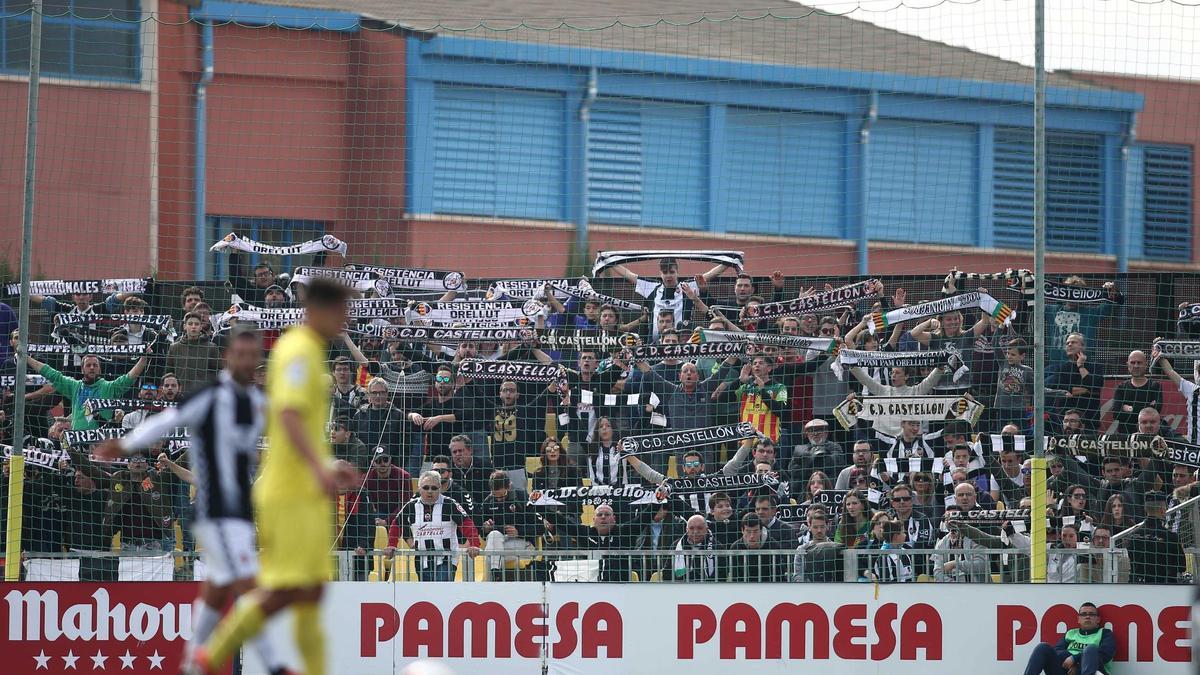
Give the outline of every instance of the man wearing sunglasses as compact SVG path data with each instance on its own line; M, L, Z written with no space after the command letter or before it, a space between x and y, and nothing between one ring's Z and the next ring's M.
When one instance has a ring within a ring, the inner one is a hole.
M1102 627L1099 611L1093 603L1085 602L1078 609L1079 627L1068 631L1055 645L1040 643L1034 650L1024 671L1025 675L1082 675L1109 674L1116 649L1115 637L1111 629Z

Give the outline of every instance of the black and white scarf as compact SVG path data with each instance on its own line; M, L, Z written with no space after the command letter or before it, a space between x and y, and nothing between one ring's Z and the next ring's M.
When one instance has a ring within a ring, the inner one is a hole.
M30 294L51 296L81 293L97 294L126 293L141 294L145 293L151 279L145 278L123 278L119 279L87 280L39 280L30 282ZM12 296L19 295L21 291L21 283L10 283L5 286L8 295Z
M536 340L539 347L555 350L568 349L575 350L590 349L608 352L620 346L635 346L640 343L640 338L631 333L620 333L583 329L550 329L537 331Z
M572 279L563 278L547 279L514 279L497 280L491 283L483 299L490 300L528 300L542 297L546 288L550 287L554 296L560 300L564 300L573 297L565 290L576 282Z
M620 447L624 455L631 456L669 452L674 454L686 449L752 438L759 435L752 425L746 422L733 424L719 425L695 429L674 431L657 434L626 436L621 441Z
M1200 327L1200 303L1189 303L1179 308L1177 323L1179 330L1182 332L1194 331Z
M1181 440L1169 439L1164 439L1166 450L1162 456L1166 461L1177 464L1181 464L1192 467L1200 467L1200 445L1189 443Z
M25 383L26 387L40 387L47 384L47 380L42 376L31 372L27 372ZM0 387L7 388L11 388L16 386L16 375L0 375Z
M953 295L963 290L961 282L967 281L970 286L985 281L1004 280L1007 290L1020 292L1032 298L1034 294L1034 276L1031 270L1023 269L1015 269L1008 268L1004 272L994 273L972 273L955 270L950 271L945 278L941 291L942 295Z
M683 574L688 576L689 580L698 580L715 579L717 572L717 560L714 552L716 548L715 537L710 530L701 544L694 544L689 541L686 535L680 538L675 547L676 554L673 561L673 567L676 574ZM697 571L693 574L687 574L692 568L691 561L698 558L702 563L703 569ZM683 554L684 551L707 551L708 555L700 556Z
M950 419L964 419L974 426L985 406L962 396L915 396L871 396L843 401L832 412L836 419L847 429L854 428L859 418L871 420L890 418L898 425L900 421L907 420L922 421L942 421Z
M624 300L597 292L586 279L573 280L569 279L513 279L495 281L485 297L489 300L498 299L508 299L519 300L540 299L547 288L560 300L572 298L585 302L589 301L612 306L618 309L630 311L639 311L642 307L640 303Z
M711 262L742 270L744 265L744 253L740 251L706 250L615 250L597 252L592 271L593 278L610 267L644 261L672 258L679 260L704 261Z
M873 334L879 333L889 327L906 321L927 319L947 312L978 308L987 313L1003 325L1009 325L1015 317L1015 310L985 292L973 291L928 302L898 308L883 312L875 312L869 316L868 330Z
M959 350L948 344L945 349L933 351L915 351L893 352L842 349L830 363L830 367L840 381L844 379L844 368L855 367L872 369L877 368L888 369L895 367L933 368L948 365L954 369L953 380L958 382L969 370L961 358Z
M812 338L808 337L776 334L720 330L696 329L688 341L697 343L746 342L751 344L774 346L785 349L793 349L826 354L836 353L839 348L839 342L832 338Z
M375 272L362 270L302 266L295 268L291 277L290 283L305 286L309 285L316 278L330 279L364 293L373 291L382 298L390 295L390 283Z
M565 368L560 364L545 364L538 362L508 361L491 361L473 358L461 360L457 373L464 377L485 380L508 380L526 382L548 383L559 381L565 377Z
M535 300L521 301L463 301L441 302L416 302L411 304L405 315L408 321L442 325L459 324L486 325L521 324L526 325L531 324L537 317L545 314L545 305Z
M60 473L59 463L65 460L70 462L70 454L64 449L54 448L53 442L46 439L38 439L37 441L41 447L25 447L21 453L25 462L56 473ZM0 445L3 450L3 457L10 460L13 456L13 447L8 445Z
M505 342L524 342L535 336L533 329L518 327L432 327L406 326L386 324L372 324L358 328L356 332L371 337L415 343L427 343L453 345L468 342L500 343Z
M876 433L877 437L887 446L882 455L886 458L898 459L915 458L933 459L937 456L929 441L929 437L923 434L919 435L911 441L906 441L902 435L892 436L886 434Z
M325 235L318 239L287 246L277 246L260 243L245 236L232 232L209 248L213 252L231 249L263 255L284 256L313 254L327 251L337 253L343 257L347 254L347 244L339 239L331 235Z
M1115 304L1119 301L1111 297L1109 291L1104 288L1091 288L1055 282L1047 280L1044 284L1044 294L1047 302L1062 303L1089 304L1109 303Z
M780 483L779 477L769 474L759 474L755 473L727 475L723 473L715 473L696 476L667 479L661 484L673 495L702 494L723 491L730 494L741 491L763 488L768 488L774 491L778 491Z
M125 399L89 399L83 402L83 415L89 419L93 418L96 414L103 411L120 410L130 411L143 409L157 411L177 407L177 402L171 401Z
M819 314L845 308L852 307L862 300L875 297L878 293L868 291L868 287L876 281L867 280L836 288L809 296L787 301L760 304L754 310L753 314L744 317L767 321L784 317L796 317L807 314Z
M351 319L360 320L369 320L378 319L389 320L402 318L410 303L400 298L379 297L377 298L364 298L349 300L348 305L348 315Z
M278 330L303 323L305 316L304 308L288 307L269 308L245 304L234 303L227 311L220 314L209 316L215 329L221 329L234 321L252 323L256 324L259 329L268 330Z
M570 486L530 492L528 504L535 506L556 506L590 504L598 506L602 504L631 506L645 504L655 504L661 501L655 488L649 488L636 484L627 484L619 487L611 485Z
M630 354L635 361L659 361L673 359L685 360L690 361L703 358L722 358L745 355L747 342L710 342L704 343L656 344L635 346L629 349Z
M346 264L345 269L355 271L375 273L388 282L392 290L399 289L434 292L457 291L465 290L464 276L461 271L390 267L361 264Z
M1014 452L1023 457L1030 455L1033 447L1030 438L1023 436L1016 436L993 434L980 434L972 447L976 455L981 456L988 454L998 455L1004 452Z
M107 356L146 356L148 344L102 344L80 345L56 344L30 344L25 349L31 354L92 354L100 357Z
M1165 357L1171 359L1177 358L1190 359L1200 359L1200 341L1194 340L1160 340L1155 342L1152 348L1152 367L1161 358Z
M877 476L884 471L892 476L905 475L912 473L928 473L936 475L947 473L953 469L953 465L947 462L941 457L921 456L915 457L907 455L883 457L876 460L871 476ZM918 437L918 441L924 440Z
M62 435L62 445L70 447L76 447L84 445L90 445L108 440L123 438L130 430L119 427L101 427L93 429L71 430L64 431ZM190 430L185 427L180 427L173 430L171 434L161 437L169 440L190 439Z
M140 325L153 330L161 338L172 342L176 337L173 319L168 315L125 315L121 314L107 315L73 314L61 313L55 315L52 335L56 341L71 344L87 344L91 345L108 343L111 337L111 331L129 325Z

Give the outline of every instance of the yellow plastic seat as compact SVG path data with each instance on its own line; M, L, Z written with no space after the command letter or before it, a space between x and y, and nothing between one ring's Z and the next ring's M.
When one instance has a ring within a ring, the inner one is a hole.
M535 456L525 458L525 470L528 475L538 472L542 466L542 462L541 457Z
M595 506L591 504L584 504L581 515L581 523L588 528L592 527L594 522Z
M659 570L652 573L650 577L649 581L653 583L662 582L662 572L663 571Z
M934 581L934 580L930 575L926 574L921 574L916 577L916 583L930 583Z
M679 478L677 466L677 461L675 455L671 455L668 457L667 470L666 474L668 478L675 479Z
M640 575L635 571L630 571L630 582L640 582Z

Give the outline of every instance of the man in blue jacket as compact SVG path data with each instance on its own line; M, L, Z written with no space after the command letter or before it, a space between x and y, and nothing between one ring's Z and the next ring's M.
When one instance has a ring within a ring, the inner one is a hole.
M1097 607L1089 602L1081 605L1078 612L1079 628L1070 630L1053 646L1043 642L1036 646L1025 670L1025 675L1094 675L1098 673L1109 675L1116 648L1115 638L1111 629L1101 627L1101 620Z

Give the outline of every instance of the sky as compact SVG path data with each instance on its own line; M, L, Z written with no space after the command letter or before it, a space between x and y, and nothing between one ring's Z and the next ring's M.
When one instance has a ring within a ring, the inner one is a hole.
M1046 0L1046 62L1048 70L1081 70L1131 74L1170 79L1200 80L1200 0ZM805 0L803 4L926 38L970 49L1033 66L1034 0Z

